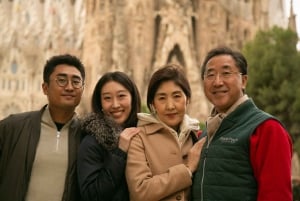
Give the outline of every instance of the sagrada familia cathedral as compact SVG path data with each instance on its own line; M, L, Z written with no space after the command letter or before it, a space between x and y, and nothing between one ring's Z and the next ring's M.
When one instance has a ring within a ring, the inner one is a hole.
M182 65L191 84L192 92L192 99L189 111L190 115L201 120L205 119L211 108L204 96L200 76L200 67L204 56L209 49L218 45L225 44L237 49L241 49L245 43L253 38L258 30L266 30L275 25L285 28L289 25L295 28L295 17L291 11L290 18L285 17L286 10L292 8L284 8L284 0L0 0L0 119L12 113L38 109L48 101L41 91L43 66L48 58L57 54L69 53L78 56L86 66L87 74L84 96L78 110L79 115L90 111L90 104L91 94L96 82L103 73L117 70L126 72L136 83L142 95L144 105L147 88L147 84L151 75L156 69L169 62L173 62Z

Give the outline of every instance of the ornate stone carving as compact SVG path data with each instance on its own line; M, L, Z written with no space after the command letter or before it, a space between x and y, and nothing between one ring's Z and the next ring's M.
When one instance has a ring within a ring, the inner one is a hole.
M12 113L35 109L39 109L47 101L41 90L43 66L47 58L55 54L64 53L71 53L81 58L87 69L87 78L83 100L77 111L82 114L90 111L91 93L99 77L107 71L120 70L128 73L137 84L142 95L144 103L149 78L154 70L169 62L180 63L184 68L190 81L192 90L192 101L189 107L189 113L203 122L210 110L210 106L204 96L200 76L200 66L204 56L209 49L217 45L226 44L236 48L241 48L245 42L253 37L256 31L262 28L267 28L275 24L285 27L287 22L278 20L284 15L283 0L249 0L245 1L235 0L112 0L80 0L64 1L42 0L11 1L5 0L0 2L0 45L0 119Z

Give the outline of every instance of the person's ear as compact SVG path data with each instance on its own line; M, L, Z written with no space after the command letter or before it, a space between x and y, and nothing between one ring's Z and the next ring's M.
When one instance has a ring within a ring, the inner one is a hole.
M43 82L42 84L42 88L44 95L48 95L48 89L49 87L47 83Z

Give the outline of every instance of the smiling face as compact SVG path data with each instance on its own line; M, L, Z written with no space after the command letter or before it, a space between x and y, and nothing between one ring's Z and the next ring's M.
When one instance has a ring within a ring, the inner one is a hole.
M207 63L206 68L206 74L212 73L216 75L214 79L210 79L204 78L204 90L205 94L208 99L215 107L218 112L226 112L243 94L243 90L245 89L247 81L247 75L242 75L238 73L239 69L236 64L232 56L224 54L225 55L220 55L212 57ZM224 75L228 72L232 73L228 76L219 76Z
M167 82L162 82L162 83L157 90L154 97L153 105L157 115L159 119L167 125L175 130L178 130L178 128L182 121L186 112L187 100L187 98L184 92L181 87L175 84L174 81L165 81Z
M100 97L102 108L104 113L112 117L118 124L122 124L126 121L129 116L132 109L131 102L132 102L132 98L130 93L124 86L117 82L113 81L110 81L103 85L103 86L101 90Z
M73 66L62 64L58 65L57 65L52 73L49 78L49 83L44 82L42 85L42 88L45 95L47 95L49 103L49 107L53 109L59 109L63 110L74 111L76 107L80 102L83 91L83 87L78 88L74 88L72 84L72 81L82 80L82 78L81 74L79 70ZM68 83L64 86L59 86L57 80L58 79L62 77L68 80Z

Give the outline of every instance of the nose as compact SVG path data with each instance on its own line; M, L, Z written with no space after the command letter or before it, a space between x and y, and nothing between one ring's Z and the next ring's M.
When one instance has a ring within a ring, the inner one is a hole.
M119 107L120 105L120 104L117 98L113 98L112 107L115 108Z
M169 98L167 101L166 108L167 110L171 110L175 108L175 106L173 100Z
M213 84L216 85L222 85L223 84L223 80L219 73L217 73L215 79L213 80Z
M74 90L74 88L72 84L72 82L73 81L69 80L68 79L67 84L65 87L66 90Z

